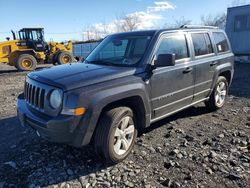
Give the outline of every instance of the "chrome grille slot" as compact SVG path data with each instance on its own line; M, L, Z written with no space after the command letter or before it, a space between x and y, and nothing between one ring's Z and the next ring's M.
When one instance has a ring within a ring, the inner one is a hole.
M35 100L34 102L35 96L35 91L36 87L34 86L32 86L31 89L31 104L34 105L34 104Z
M34 102L35 106L36 106L40 107L38 106L39 94L40 89L38 86L35 90Z
M44 108L45 93L45 89L42 88L38 86L34 85L33 85L30 83L26 82L25 85L24 94L26 102L33 107L38 108L36 109L43 110Z
M29 84L28 93L28 101L30 104L31 100L31 97L32 85Z
M42 89L40 95L40 108L43 109L44 109L44 105L45 95L45 89Z

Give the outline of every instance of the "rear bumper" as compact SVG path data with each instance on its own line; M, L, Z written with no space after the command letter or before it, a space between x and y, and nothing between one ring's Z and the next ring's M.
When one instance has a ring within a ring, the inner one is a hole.
M63 143L74 146L75 147L80 147L89 143L85 138L86 132L87 129L79 129L81 123L81 117L79 116L68 116L60 115L56 117L51 117L45 116L41 114L36 114L31 111L27 105L22 95L19 95L19 96L17 100L17 112L19 120L21 124L21 125L26 126L33 128L36 132L38 136L40 136L45 139L50 141L59 143Z

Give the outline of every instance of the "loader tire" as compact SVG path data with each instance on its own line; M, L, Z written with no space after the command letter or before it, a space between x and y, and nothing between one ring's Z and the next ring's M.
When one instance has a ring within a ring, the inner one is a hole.
M58 64L57 60L58 62L58 56L61 52L62 51L58 51L53 55L52 60L53 65L57 65Z
M19 71L30 71L35 70L37 65L37 61L35 57L29 54L24 54L20 55L17 59L15 68L16 67L18 70Z
M73 58L74 59L71 53L66 51L63 51L59 53L57 59L57 63L61 65L61 64L65 64L73 62Z

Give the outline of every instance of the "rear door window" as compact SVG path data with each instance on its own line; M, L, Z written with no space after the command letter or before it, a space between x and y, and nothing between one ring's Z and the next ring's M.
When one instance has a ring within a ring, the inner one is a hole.
M229 46L228 42L224 33L220 32L214 32L213 34L216 45L216 46L218 53L221 53L229 51Z
M208 33L191 33L195 55L196 56L200 56L209 54L213 53L213 49L211 41L209 36Z
M208 52L208 54L214 53L213 46L211 40L211 39L208 33L206 33L204 34L206 41Z

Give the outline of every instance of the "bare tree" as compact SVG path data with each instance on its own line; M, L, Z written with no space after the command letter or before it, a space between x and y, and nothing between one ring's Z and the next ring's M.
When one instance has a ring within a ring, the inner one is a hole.
M114 19L113 23L115 27L116 32L122 32L122 27L121 18L124 17L125 14L124 13L121 15L116 15L115 17L115 21Z
M222 14L213 15L209 14L211 15L208 15L204 16L206 15L201 16L201 22L203 25L210 26L214 26L218 27L222 29L224 29L226 24L226 17L227 17L226 13L220 13Z
M116 20L114 22L117 31L120 32L134 31L137 30L139 25L140 25L141 21L140 16L137 14L123 14L120 16L116 16Z
M103 29L102 34L106 36L107 34L108 36L108 23L107 25L105 21L101 23L103 24L102 25Z
M179 19L174 19L174 22L175 20L174 26L178 28L179 27L183 26L184 25L190 25L192 22L192 20L185 19L185 17L183 16Z
M125 31L133 31L138 29L138 27L140 20L137 14L132 14L134 15L126 15L122 20L123 24L122 22L122 30Z
M107 24L105 20L102 21L95 26L95 29L98 30L99 35L98 36L99 38L103 38L103 37L108 35L109 34L110 34L109 28L110 24Z
M187 19L183 16L178 19L173 18L174 22L172 23L168 23L164 24L164 28L178 28L184 25L190 25L192 22L192 20L189 20Z
M85 41L98 40L102 38L103 34L103 32L99 30L98 31L94 25L88 25L83 29L82 34L82 40Z
M83 30L82 34L82 38L84 41L97 40L101 39L102 38L111 33L116 32L124 32L138 30L140 25L142 22L143 21L142 18L139 13L135 12L136 13L128 14L124 14L124 13L119 16L116 16L116 19L112 22L108 24L106 24L104 20L103 22L97 24L91 25L87 25Z
M234 0L232 1L230 6L232 7L244 5L248 4L246 0Z
M87 41L91 40L92 36L91 38L91 27L88 23L88 25L86 25L82 31L82 39L83 41Z

